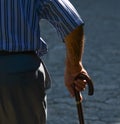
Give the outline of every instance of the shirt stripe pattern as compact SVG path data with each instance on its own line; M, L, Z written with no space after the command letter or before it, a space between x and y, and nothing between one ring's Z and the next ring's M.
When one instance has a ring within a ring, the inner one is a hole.
M42 19L47 19L56 29L59 35L61 35L62 39L80 24L83 24L83 22L75 9L72 5L68 0L0 0L0 30L1 28L0 35L0 52L1 50L10 51L38 51L40 56L41 55L47 52L47 45L40 36L40 32L39 21Z

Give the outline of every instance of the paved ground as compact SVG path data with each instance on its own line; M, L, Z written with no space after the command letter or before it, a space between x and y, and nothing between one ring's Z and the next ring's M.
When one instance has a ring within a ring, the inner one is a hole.
M95 88L95 92L94 96L90 97L87 94L87 90L83 93L84 99L83 104L84 108L85 118L86 124L120 124L120 47L120 17L120 1L118 0L78 0L72 0L71 2L75 5L78 11L84 20L85 22L85 29L86 39L84 56L83 61L84 65L93 79ZM53 82L52 87L48 92L48 124L78 124L77 115L74 99L72 99L64 86L63 74L64 72L64 64L65 48L63 43L59 39L53 27L46 22L41 22L42 28L42 33L44 38L47 42L49 46L49 53L44 58L47 65L51 74Z

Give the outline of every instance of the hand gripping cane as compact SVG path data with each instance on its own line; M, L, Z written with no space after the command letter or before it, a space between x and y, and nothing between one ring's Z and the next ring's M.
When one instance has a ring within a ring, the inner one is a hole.
M78 112L79 123L81 124L85 124L84 119L83 111L82 106L82 104L80 98L80 94L75 88L74 86L75 97L77 110ZM88 78L85 74L80 74L74 79L79 79L77 78L84 80L88 81L87 82L88 88L88 95L93 95L94 91L94 89L93 85L92 80Z

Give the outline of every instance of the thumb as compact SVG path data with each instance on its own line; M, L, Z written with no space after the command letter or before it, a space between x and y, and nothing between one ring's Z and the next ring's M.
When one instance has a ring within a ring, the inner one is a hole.
M76 87L72 87L74 88L74 94L76 101L77 102L82 102L83 98L81 92L77 91L75 88Z

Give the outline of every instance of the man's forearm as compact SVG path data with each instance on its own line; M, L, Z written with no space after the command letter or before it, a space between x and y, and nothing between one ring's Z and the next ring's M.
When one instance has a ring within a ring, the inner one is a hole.
M67 36L65 37L66 51L66 64L69 71L70 69L70 73L74 74L81 71L82 61L82 57L84 45L84 35L83 28L84 27L80 26L78 27L71 33Z

